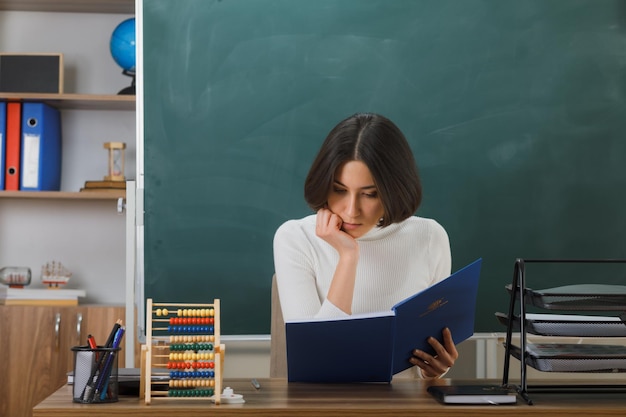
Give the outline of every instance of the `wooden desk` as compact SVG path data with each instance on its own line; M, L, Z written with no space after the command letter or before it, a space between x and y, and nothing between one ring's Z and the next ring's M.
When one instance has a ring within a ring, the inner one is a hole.
M33 417L68 417L77 416L100 417L125 416L168 417L230 416L241 415L274 417L299 415L312 416L380 416L384 417L413 416L528 416L571 417L623 416L626 411L626 396L622 394L532 394L535 405L530 406L518 399L518 405L506 406L444 406L435 401L425 390L429 383L424 381L402 380L387 384L344 384L340 385L288 383L283 379L273 379L259 380L262 389L255 390L248 379L233 379L225 381L225 385L233 388L235 392L244 396L245 404L224 404L217 406L207 401L199 400L154 401L148 406L135 397L121 397L118 403L90 405L73 403L71 397L71 386L64 386L34 408ZM439 380L438 384L452 383L447 380ZM459 383L468 381L453 381Z

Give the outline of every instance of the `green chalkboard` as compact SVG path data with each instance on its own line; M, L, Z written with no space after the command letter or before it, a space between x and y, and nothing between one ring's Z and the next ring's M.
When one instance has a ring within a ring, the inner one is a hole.
M617 258L626 255L626 2L618 0L145 0L143 4L145 224L145 295L158 301L197 302L221 298L223 334L268 334L270 323L270 284L273 271L272 242L274 231L285 220L310 214L303 200L303 182L311 160L330 128L345 117L359 111L378 112L394 119L410 140L422 175L425 196L418 214L437 219L449 232L455 270L481 256L484 262L479 294L476 331L503 331L493 313L505 310L508 302L504 286L511 282L515 258ZM624 282L624 273L560 272L548 268L547 274L533 285L538 288L584 280Z

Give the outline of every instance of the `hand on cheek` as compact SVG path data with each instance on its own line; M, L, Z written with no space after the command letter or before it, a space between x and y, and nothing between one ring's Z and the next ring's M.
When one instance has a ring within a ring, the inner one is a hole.
M336 232L340 230L342 223L342 221L340 217L332 212L328 208L324 208L317 211L316 226L316 234L320 237L324 238L324 237Z
M328 209L324 208L317 211L316 226L316 235L327 242L337 250L340 255L345 254L351 254L358 253L358 245L355 239L341 229L343 223L341 217Z

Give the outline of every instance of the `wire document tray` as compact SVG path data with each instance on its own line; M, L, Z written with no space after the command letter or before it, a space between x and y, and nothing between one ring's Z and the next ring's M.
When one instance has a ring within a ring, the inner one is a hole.
M507 329L505 345L504 369L502 385L509 387L510 357L520 360L520 385L516 387L519 394L530 404L529 389L535 392L626 392L626 385L613 384L603 385L598 384L562 386L557 389L548 385L529 387L527 379L527 366L543 372L608 373L626 373L626 346L617 344L549 343L528 343L527 334L542 336L607 338L626 336L626 285L588 284L569 285L537 290L529 288L526 284L526 263L543 263L564 264L568 263L603 264L626 264L626 260L621 259L593 260L532 260L516 259L512 283L504 287L510 296L508 313L497 312L496 317ZM561 314L538 314L526 312L529 306L547 310L561 310ZM512 343L513 332L519 333L519 347ZM594 273L593 280L598 281L598 275ZM585 312L585 314L569 314L572 312Z

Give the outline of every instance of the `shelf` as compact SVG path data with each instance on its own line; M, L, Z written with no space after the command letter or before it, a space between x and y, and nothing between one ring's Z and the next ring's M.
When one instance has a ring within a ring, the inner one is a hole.
M93 191L81 192L49 191L34 192L22 191L0 191L0 199L10 198L17 199L57 199L61 200L65 199L84 200L115 200L121 198L125 198L126 194L125 190L115 190L113 191Z
M69 12L92 13L132 14L135 12L135 0L0 0L0 10L19 11L52 12Z
M0 93L0 100L11 101L37 101L44 102L57 108L62 109L97 110L135 110L135 95L108 95L86 94L50 94L28 93Z

